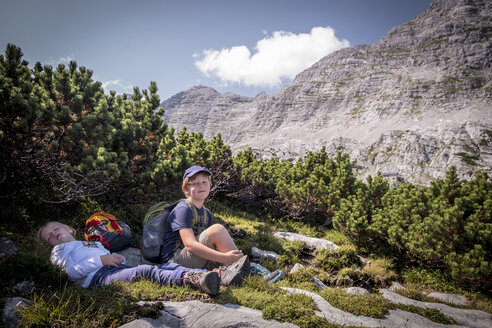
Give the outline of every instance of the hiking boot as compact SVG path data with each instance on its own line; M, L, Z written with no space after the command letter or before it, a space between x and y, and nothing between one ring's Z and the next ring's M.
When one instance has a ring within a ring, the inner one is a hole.
M224 286L235 286L240 284L245 277L249 275L250 269L249 259L247 255L244 256L229 266L227 267L222 266L218 269L220 277L221 283Z
M208 272L190 271L185 274L183 278L183 285L191 286L210 295L216 295L219 293L220 283L220 279L218 273L213 271Z

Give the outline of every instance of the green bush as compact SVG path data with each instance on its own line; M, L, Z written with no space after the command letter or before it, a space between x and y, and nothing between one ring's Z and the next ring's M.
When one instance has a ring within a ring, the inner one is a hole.
M492 184L486 173L478 173L472 181L463 182L458 179L455 167L450 167L444 180L437 180L428 188L419 187L406 183L389 190L382 196L380 204L371 200L363 190L342 201L340 211L336 213L333 224L361 245L376 244L381 247L393 250L395 255L399 253L405 256L406 260L415 261L422 265L449 270L455 279L469 282L488 288L492 274L492 260L490 250L492 239Z
M356 178L352 169L352 165L347 154L339 154L333 159L329 158L324 147L318 152L308 152L304 158L293 162L273 158L267 161L257 159L251 149L238 154L234 160L236 170L240 171L241 179L247 183L254 185L260 194L278 204L277 207L286 213L289 217L309 219L322 223L331 218L339 206L341 200L355 191Z
M345 245L333 250L326 249L322 249L316 250L314 262L316 266L328 272L334 272L346 267L356 267L360 266L361 262L358 256L354 247L349 245Z
M351 313L358 316L366 316L376 318L383 318L388 314L390 309L392 309L392 303L388 300L384 299L381 294L361 295L353 295L349 294L344 290L336 288L329 288L321 291L320 295L325 299L333 306L343 311Z

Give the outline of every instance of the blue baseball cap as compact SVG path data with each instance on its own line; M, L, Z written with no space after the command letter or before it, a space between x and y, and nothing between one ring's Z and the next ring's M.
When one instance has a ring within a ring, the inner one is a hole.
M207 168L195 165L187 169L184 174L183 179L183 180L188 177L191 177L197 174L198 173L203 172L207 174L212 175L210 171Z

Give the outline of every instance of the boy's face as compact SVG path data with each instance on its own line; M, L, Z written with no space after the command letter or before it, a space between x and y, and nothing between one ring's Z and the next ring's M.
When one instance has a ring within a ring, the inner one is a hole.
M43 229L40 235L41 239L49 245L53 247L59 244L76 240L74 237L66 227L58 223L50 223Z
M198 173L190 179L190 182L186 186L187 196L191 198L192 200L203 201L207 198L210 192L210 185L209 176L204 173Z

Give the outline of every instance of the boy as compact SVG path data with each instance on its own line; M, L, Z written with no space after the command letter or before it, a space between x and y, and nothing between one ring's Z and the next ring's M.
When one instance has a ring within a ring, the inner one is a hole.
M101 287L116 281L135 281L144 279L154 281L162 285L189 285L211 295L218 295L221 279L236 280L241 273L232 266L222 273L222 278L217 271L211 271L186 268L174 263L165 263L157 266L147 265L140 265L136 267L125 266L125 258L119 254L111 253L98 242L86 241L76 241L75 236L75 229L59 222L53 221L39 229L37 236L45 245L52 248L50 260L54 264L62 268L68 275L70 279L85 288L90 287Z
M213 224L210 211L203 206L205 199L209 196L211 185L211 174L208 169L198 166L192 166L186 170L183 177L182 190L186 198L179 203L169 215L166 224L163 247L162 263L168 262L175 263L192 268L203 268L210 269L217 268L220 264L229 265L233 264L241 270L246 277L250 269L248 257L238 250L234 242L224 226L217 224Z

